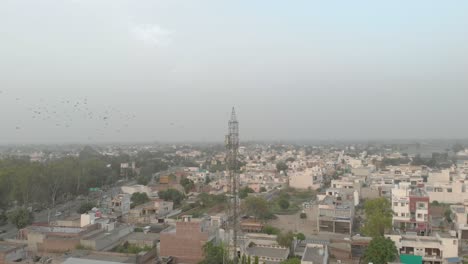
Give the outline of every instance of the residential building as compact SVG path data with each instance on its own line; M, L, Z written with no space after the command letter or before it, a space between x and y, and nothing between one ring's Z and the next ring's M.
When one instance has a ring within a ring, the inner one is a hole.
M452 205L450 206L452 213L452 214L451 218L454 224L454 228L457 233L457 237L462 240L468 240L468 200L466 201L465 201L463 205Z
M123 215L128 214L130 210L131 199L131 195L129 194L119 194L111 200L110 204L110 208L115 211L118 212L119 212Z
M319 247L313 246L311 245L306 247L304 254L301 259L301 264L327 264L329 256L327 247Z
M446 203L453 204L462 203L466 200L468 200L468 196L467 187L468 183L465 183L465 180L460 179L450 182L436 182L429 184L429 183L425 185L425 189L429 196L431 202L436 201L440 203Z
M160 237L160 255L163 257L174 257L176 262L177 263L196 264L203 259L203 247L205 243L212 241L215 237L215 233L210 225L210 221L206 219L194 219L190 216L183 216L181 221L177 222L175 227L171 227L161 232Z
M241 255L249 256L253 259L258 256L260 263L278 264L287 259L291 250L277 244L277 235L255 234L247 233L240 241Z
M316 167L300 169L292 171L293 172L288 173L289 177L289 186L293 188L300 189L306 189L310 188L312 189L316 189L320 188L323 180L323 174L322 169L316 166Z
M410 255L421 256L424 264L443 264L448 263L450 259L458 257L458 239L455 237L443 236L437 233L433 236L401 235L400 234L394 235L384 235L391 239L395 244L400 255Z
M319 212L317 216L318 232L329 232L347 234L351 234L353 225L355 209L354 192L349 193L349 192L342 191L333 195L326 195L323 200L319 202L318 208Z
M161 199L157 199L138 206L130 210L129 214L125 218L128 223L137 223L142 224L157 223L164 222L163 218L169 214L169 213L173 211L173 202L169 201L165 201Z
M422 188L411 188L410 183L401 183L392 189L392 209L394 213L393 220L393 227L398 230L416 232L420 235L428 235L431 229L429 196L427 194Z

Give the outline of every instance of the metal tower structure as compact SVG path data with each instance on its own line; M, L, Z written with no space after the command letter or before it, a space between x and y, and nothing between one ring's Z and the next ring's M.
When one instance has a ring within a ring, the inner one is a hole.
M238 123L234 107L232 109L231 117L228 124L229 129L225 139L226 150L227 150L226 160L229 177L229 186L230 190L229 203L229 214L228 218L229 230L232 231L232 239L230 239L230 243L232 240L232 245L229 245L231 250L233 250L233 255L234 263L237 263L238 258L237 254L239 221L239 208L238 187L239 183L238 178L238 161L239 139L239 123Z

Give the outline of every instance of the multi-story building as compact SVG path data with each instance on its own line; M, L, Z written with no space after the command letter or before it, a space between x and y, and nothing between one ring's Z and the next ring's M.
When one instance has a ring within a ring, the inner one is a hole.
M306 189L310 188L312 189L316 189L320 188L323 180L323 173L322 169L316 166L311 168L298 169L290 173L289 174L289 186L293 188L302 189Z
M422 263L429 264L440 264L451 263L453 259L458 259L458 241L457 237L443 236L437 233L433 236L402 235L384 235L395 243L400 255L413 255L422 257Z
M173 209L173 202L169 201L165 201L161 199L156 199L149 202L135 207L135 208L131 209L129 213L125 218L129 223L138 223L142 224L157 223L164 222L163 218L169 214Z
M323 200L319 202L318 208L319 212L317 217L318 229L319 232L331 232L336 233L351 234L352 230L355 210L354 196L354 192L343 192L339 193L335 193L334 195L326 195Z
M416 232L420 235L427 235L430 231L431 228L429 208L430 204L428 195L422 188L411 188L409 183L401 183L392 189L392 209L394 213L393 220L393 227L399 230Z
M431 202L436 201L440 203L447 203L451 204L462 203L466 200L468 200L468 193L467 191L468 187L468 183L465 183L465 180L460 179L450 182L440 182L430 183L425 185L425 189L429 196Z
M171 227L161 232L160 237L160 255L164 257L174 257L177 263L197 264L203 259L203 247L206 243L215 239L215 233L210 225L210 221L206 219L194 219L190 216L183 216L181 221L177 222L175 227Z
M128 214L130 210L131 198L130 200L131 195L129 194L119 194L110 201L110 208L115 211L118 212L119 212L123 215Z
M463 205L451 205L450 207L452 212L452 216L451 217L454 224L454 228L456 232L459 239L466 240L468 239L468 200L466 201L465 201Z

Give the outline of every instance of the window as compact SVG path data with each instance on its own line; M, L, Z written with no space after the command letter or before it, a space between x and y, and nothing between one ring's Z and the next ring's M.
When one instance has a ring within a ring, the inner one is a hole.
M398 202L394 202L393 204L394 206L398 206Z
M451 193L452 192L452 188L447 188L447 192Z
M405 203L404 203L399 204L403 207L404 205L405 207Z
M417 218L422 218L422 214L417 214Z
M401 216L404 217L405 217L405 213L401 213Z

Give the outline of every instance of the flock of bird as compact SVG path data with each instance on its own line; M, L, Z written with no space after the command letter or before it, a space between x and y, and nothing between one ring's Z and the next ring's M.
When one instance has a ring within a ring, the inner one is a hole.
M72 99L66 98L57 101L40 99L34 105L24 102L22 98L18 97L8 97L4 91L0 91L0 96L9 101L14 100L16 104L25 107L30 115L30 119L42 122L42 125L48 125L57 128L70 128L84 124L84 122L92 123L92 127L96 131L86 131L93 134L104 135L111 132L120 133L125 129L129 128L132 121L136 119L136 115L122 110L115 107L106 107L103 105L91 105L87 97L78 99ZM22 126L18 124L15 130L21 130ZM84 126L85 129L90 126ZM91 139L91 135L87 138ZM16 121L20 122L21 120Z

